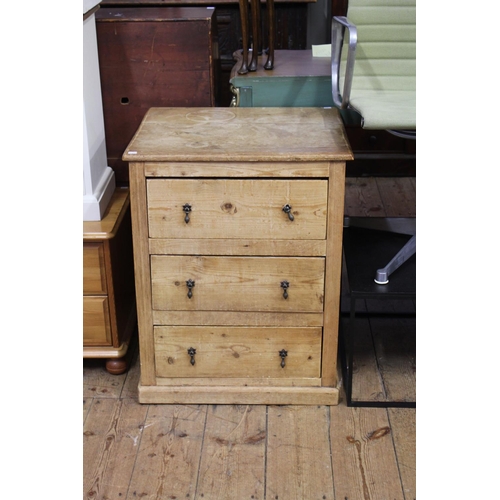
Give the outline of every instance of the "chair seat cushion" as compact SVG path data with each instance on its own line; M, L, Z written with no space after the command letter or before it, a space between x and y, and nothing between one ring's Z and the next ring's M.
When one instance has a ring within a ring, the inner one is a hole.
M350 104L359 112L363 118L363 128L368 129L416 129L416 91L412 90L353 90L351 94Z

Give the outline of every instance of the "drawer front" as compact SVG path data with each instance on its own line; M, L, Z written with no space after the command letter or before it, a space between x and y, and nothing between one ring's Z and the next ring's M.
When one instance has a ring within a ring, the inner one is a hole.
M83 346L111 346L112 342L110 322L108 297L83 297Z
M326 239L327 190L327 180L244 180L226 179L218 180L149 179L147 183L149 234L151 238L186 238L269 239ZM282 209L287 205L291 207L290 215Z
M234 311L323 312L324 276L324 258L262 257L211 257L189 256L164 256L152 255L151 260L153 310Z
M101 243L84 243L83 248L83 294L103 294L107 292L105 275L104 252L104 245Z
M266 377L275 378L298 377L320 377L321 344L322 328L260 328L238 327L170 327L154 327L156 377ZM286 356L281 356L282 349L286 351ZM190 351L192 347L197 353Z

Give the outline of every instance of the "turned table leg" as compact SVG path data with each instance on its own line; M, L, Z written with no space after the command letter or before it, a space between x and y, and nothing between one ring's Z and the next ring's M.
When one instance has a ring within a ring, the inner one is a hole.
M268 57L264 67L267 70L273 69L274 65L274 57L275 35L275 17L274 0L266 0L267 10L268 32L269 45L268 50Z
M260 0L251 0L252 26L252 36L253 40L252 47L252 56L249 67L249 71L256 71L258 64L258 59L260 44Z
M245 74L249 72L248 65L248 56L249 34L248 5L248 0L239 0L240 18L241 22L242 38L242 63L240 69L238 70L238 74Z

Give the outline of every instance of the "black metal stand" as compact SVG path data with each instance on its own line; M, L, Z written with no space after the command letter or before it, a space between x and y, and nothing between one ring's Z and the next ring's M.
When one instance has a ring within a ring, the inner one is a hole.
M405 234L369 229L369 218L350 219L350 227L344 227L343 244L347 276L343 286L342 295L348 299L349 309L344 315L350 317L347 329L341 328L340 342L344 382L347 402L347 406L366 407L399 407L416 408L416 402L398 401L361 401L352 399L353 364L353 357L355 346L356 318L364 314L373 315L369 313L360 313L357 309L357 301L361 299L416 299L416 256L414 255L390 276L389 284L381 285L375 283L374 278L376 270L385 265L411 237L411 234ZM379 315L402 316L394 313L380 313ZM403 313L403 316L415 316L414 313ZM407 220L414 225L414 219ZM356 222L360 222L360 227L356 227ZM402 218L396 222L405 222Z

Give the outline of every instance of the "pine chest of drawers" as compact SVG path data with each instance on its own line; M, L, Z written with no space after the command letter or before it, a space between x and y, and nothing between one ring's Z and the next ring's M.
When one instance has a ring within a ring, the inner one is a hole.
M129 163L141 372L138 400L143 403L256 404L338 404L337 347L345 169L345 161L353 158L337 110L327 108L150 108L122 158Z
M101 221L83 221L83 358L106 358L106 368L109 373L116 374L123 373L128 367L129 357L127 353L136 328L136 310L133 265L131 218L129 189L120 187L115 190Z

